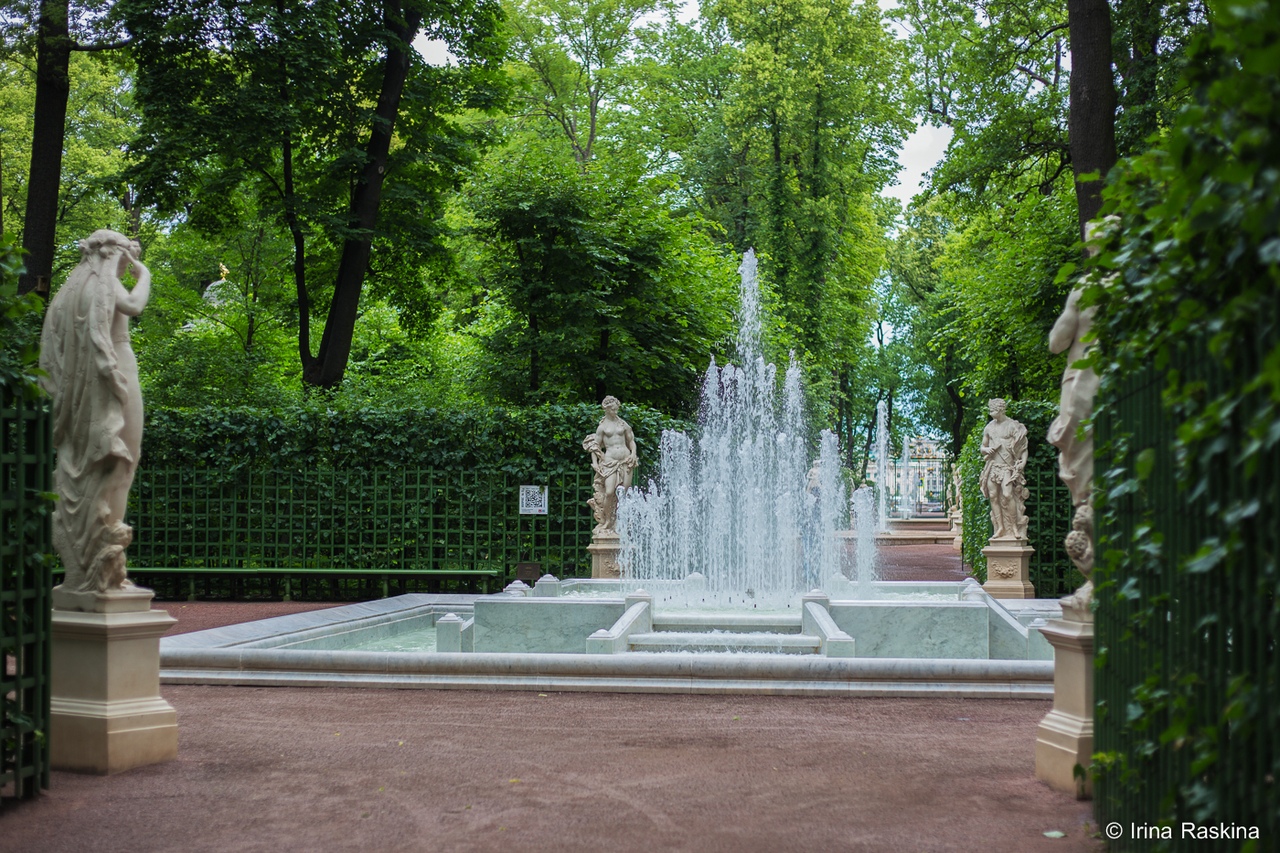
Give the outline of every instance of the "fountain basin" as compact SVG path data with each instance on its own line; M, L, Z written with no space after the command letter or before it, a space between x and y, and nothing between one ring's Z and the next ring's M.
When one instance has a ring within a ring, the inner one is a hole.
M408 595L164 638L161 643L161 679L163 683L636 692L769 693L791 695L851 694L885 696L928 695L1047 698L1053 694L1052 652L1032 623L1059 615L1056 601L996 602L971 583L912 585L954 591L954 600L913 602L895 599L855 601L810 594L796 612L716 613L667 610L624 584L557 582L559 595L525 588L490 596ZM413 631L433 636L435 651L361 651L362 645L392 641Z

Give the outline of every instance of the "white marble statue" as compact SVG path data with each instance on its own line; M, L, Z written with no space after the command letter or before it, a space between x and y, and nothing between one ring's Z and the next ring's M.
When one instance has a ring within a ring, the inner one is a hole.
M1088 355L1092 342L1085 339L1091 327L1094 307L1080 308L1081 289L1075 289L1068 296L1065 307L1050 331L1049 348L1053 354L1068 352L1067 364L1062 377L1059 413L1049 427L1048 441L1059 449L1059 476L1071 492L1073 507L1087 502L1093 479L1093 439L1091 426L1081 429L1082 423L1090 417L1100 379L1092 368L1075 366Z
M1094 475L1092 425L1084 425L1092 413L1094 399L1099 386L1099 378L1092 368L1076 366L1078 362L1089 354L1093 342L1089 339L1095 308L1079 306L1082 288L1074 288L1068 296L1063 310L1050 331L1049 348L1053 354L1067 352L1067 363L1062 377L1059 413L1051 424L1048 435L1049 442L1059 449L1059 476L1071 493L1074 512L1071 531L1063 544L1069 557L1086 579L1086 583L1065 601L1072 607L1086 611L1091 600L1092 587L1091 576L1094 560L1093 544L1093 517L1090 501ZM1085 224L1085 234L1089 255L1096 255L1099 249L1096 241L1103 235L1103 229L1119 220L1113 216Z
M989 400L989 411L992 418L984 429L980 451L985 461L980 480L982 494L989 500L994 539L1026 540L1028 519L1025 513L1025 500L1030 495L1025 483L1025 468L1028 456L1027 430L1023 424L1006 416L1006 402L1000 398Z
M56 449L55 489L59 497L52 519L53 543L66 571L61 590L70 593L104 593L132 586L126 579L125 551L132 538L132 529L123 522L128 495L140 455L143 417L137 365L129 340L129 318L140 314L149 299L150 273L139 259L140 246L117 232L101 229L80 242L81 260L49 304L42 332L40 366L47 374L41 381L53 400L53 442ZM131 291L125 288L120 279L131 269L137 281Z
M602 402L604 414L595 432L583 438L583 448L591 454L594 477L593 498L588 501L597 523L594 534L613 533L616 529L618 489L630 489L634 470L638 463L635 440L632 427L618 415L620 402L610 394Z

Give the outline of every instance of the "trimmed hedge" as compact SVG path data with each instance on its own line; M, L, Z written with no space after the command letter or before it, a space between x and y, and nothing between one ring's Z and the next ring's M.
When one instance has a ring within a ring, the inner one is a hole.
M482 471L516 475L569 473L589 468L589 458L581 445L584 436L594 431L602 414L599 406L585 405L474 409L456 411L399 409L336 410L317 405L272 409L244 408L158 409L148 410L141 463L144 468L218 468L229 472L249 468L346 470L402 467ZM621 415L634 429L642 473L656 463L661 432L665 429L689 429L691 424L640 406L623 405Z

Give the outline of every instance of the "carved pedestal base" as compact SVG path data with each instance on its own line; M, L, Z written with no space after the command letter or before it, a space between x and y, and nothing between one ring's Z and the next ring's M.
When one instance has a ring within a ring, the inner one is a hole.
M616 533L610 532L603 533L593 533L592 544L588 546L588 550L592 557L592 578L620 578L621 574L618 559L620 548L620 540Z
M987 558L987 579L982 588L995 598L1035 598L1035 590L1029 580L1029 560L1035 549L1028 546L1026 540L1004 540L992 539L983 551Z
M952 528L955 535L952 544L952 550L958 552L962 552L963 534L963 518L959 509L952 512Z
M1039 724L1035 751L1036 777L1055 789L1084 799L1091 798L1092 786L1089 771L1093 749L1093 715L1094 627L1091 621L1064 618L1039 629L1054 648L1054 707ZM1068 613L1068 617L1082 614Z
M133 589L126 595L105 595L93 613L86 609L52 611L52 671L50 745L51 764L54 769L88 773L109 774L177 758L178 734L175 711L159 694L159 638L177 621L163 611L149 609L151 591Z

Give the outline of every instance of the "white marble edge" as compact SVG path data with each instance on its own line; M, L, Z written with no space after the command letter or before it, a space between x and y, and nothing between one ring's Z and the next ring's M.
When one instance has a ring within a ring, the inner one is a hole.
M655 677L684 676L723 679L742 677L773 679L834 680L885 679L908 681L1053 681L1052 661L951 659L863 658L833 658L770 654L734 655L710 653L631 653L623 655L475 653L426 653L255 649L209 649L161 650L161 670L188 670L396 673L475 675L496 674Z
M440 612L470 611L479 595L410 594L291 614L161 638L162 655L166 650L189 649L219 649L240 646L296 635L299 639L306 633L342 624L367 623L408 616L412 611L441 607Z
M553 692L599 692L624 693L810 696L843 696L900 698L998 698L1044 700L1053 698L1052 682L955 682L827 681L679 678L587 678L562 676L341 673L322 674L285 672L252 673L189 669L162 672L162 683L170 685L235 685L293 687L331 687L421 689L510 690Z

